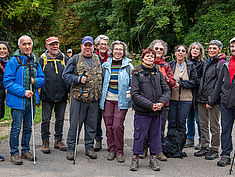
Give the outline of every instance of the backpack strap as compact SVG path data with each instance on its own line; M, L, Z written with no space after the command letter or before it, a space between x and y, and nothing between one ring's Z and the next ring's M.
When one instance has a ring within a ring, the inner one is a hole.
M42 57L44 61L43 70L44 72L45 67L47 64L47 57L45 53L44 53L40 56Z
M65 63L65 56L62 52L63 58L62 60L52 59L47 59L47 57L45 53L44 53L40 56L43 58L44 62L43 70L44 72L45 66L46 66L48 61L50 61L54 62L56 73L57 74L58 74L57 61L60 61L63 66L65 67L66 66Z
M4 73L4 68L0 62L0 69L1 67Z
M219 68L222 62L223 61L225 60L221 59L220 59L217 65L217 70Z

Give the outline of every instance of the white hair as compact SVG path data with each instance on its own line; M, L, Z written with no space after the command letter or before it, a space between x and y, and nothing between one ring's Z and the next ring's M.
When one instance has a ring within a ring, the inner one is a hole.
M33 42L31 37L27 35L22 35L18 40L18 45L19 47L21 43L21 39L25 37L27 37L31 39L32 43L33 46Z

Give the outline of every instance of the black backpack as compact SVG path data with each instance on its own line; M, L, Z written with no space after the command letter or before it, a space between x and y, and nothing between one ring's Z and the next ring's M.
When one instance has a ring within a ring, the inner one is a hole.
M164 155L169 158L182 158L187 157L187 154L184 152L181 151L183 150L186 140L186 133L178 130L176 128L172 128L170 129L169 129L166 137L165 138L163 144L162 142L162 147Z

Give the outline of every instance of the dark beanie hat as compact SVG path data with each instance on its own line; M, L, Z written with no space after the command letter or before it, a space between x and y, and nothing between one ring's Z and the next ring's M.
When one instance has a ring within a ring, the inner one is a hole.
M2 44L6 45L7 49L8 47L8 51L10 54L10 48L7 42L1 41L0 40L0 44Z

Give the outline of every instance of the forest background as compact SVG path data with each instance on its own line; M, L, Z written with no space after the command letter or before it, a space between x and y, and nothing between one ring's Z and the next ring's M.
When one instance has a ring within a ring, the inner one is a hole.
M80 51L80 47L81 41L84 36L89 35L95 38L100 34L104 34L108 36L111 41L120 40L125 42L128 46L129 52L138 54L149 45L152 40L157 39L162 39L168 43L168 55L171 56L174 48L177 44L184 44L188 46L193 42L197 41L201 43L206 47L209 41L213 39L220 40L224 46L224 52L229 55L228 45L230 39L235 36L235 0L0 0L0 40L4 41L8 41L11 47L11 55L18 48L17 43L18 38L24 34L31 36L34 42L33 52L39 56L45 51L45 39L51 36L55 36L59 37L61 44L60 51L65 52L67 48L72 48L76 53Z

